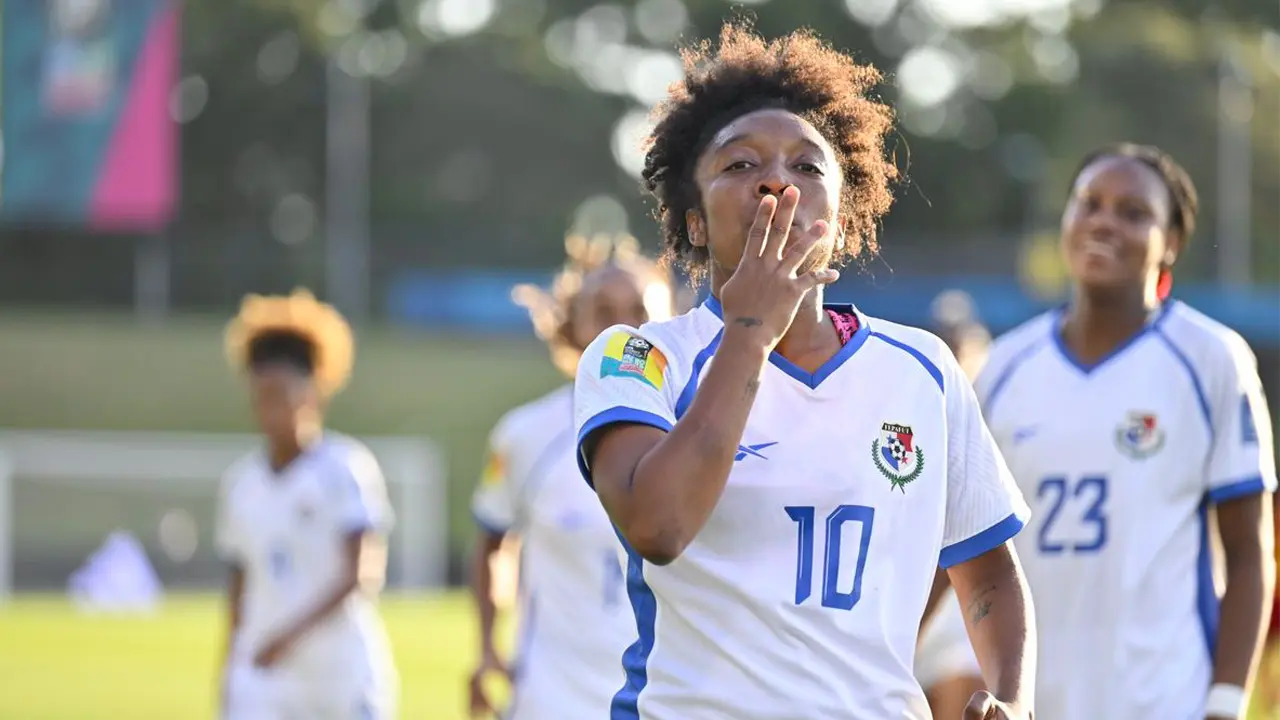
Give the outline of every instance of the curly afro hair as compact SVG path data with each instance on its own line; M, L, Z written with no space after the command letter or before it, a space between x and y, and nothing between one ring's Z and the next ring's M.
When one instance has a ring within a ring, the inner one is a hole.
M608 267L613 267L632 274L646 283L660 283L668 288L673 284L666 269L643 255L635 238L628 236L599 236L589 239L579 235L571 235L565 239L566 263L548 290L531 284L518 284L512 291L512 300L527 310L538 336L548 344L553 362L562 372L571 377L575 374L578 360L584 348L579 347L573 336L574 307L585 280L595 271Z
M306 289L298 289L288 296L265 296L250 294L243 299L240 311L226 327L224 339L227 358L233 368L247 373L264 365L279 363L291 365L312 377L321 393L327 397L336 394L349 379L354 363L354 337L351 329L339 312L330 305L320 302Z
M663 234L663 260L680 265L696 281L705 275L709 251L691 244L685 214L701 204L693 173L699 156L716 133L738 117L760 109L784 109L809 121L831 144L843 172L843 190L839 209L847 239L834 261L840 265L864 252L878 252L877 224L893 203L892 185L899 177L898 168L886 154L885 139L894 126L894 111L872 94L883 78L880 71L832 48L811 31L801 30L768 42L756 34L748 21L738 20L724 24L717 44L706 41L682 51L684 78L672 86L666 99L655 108L655 127L645 143L646 156L642 177L645 189L657 199L656 216Z

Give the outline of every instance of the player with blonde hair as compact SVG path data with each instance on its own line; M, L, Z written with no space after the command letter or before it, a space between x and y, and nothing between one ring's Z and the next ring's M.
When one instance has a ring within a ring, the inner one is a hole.
M232 367L246 376L253 410L265 443L234 464L223 477L217 522L217 546L232 568L228 588L229 634L223 674L223 717L234 720L393 718L397 684L388 644L373 603L385 572L385 539L393 520L380 468L371 452L356 440L324 429L327 402L347 383L354 362L353 332L338 312L301 289L286 297L248 296L226 330L226 351Z
M472 565L472 585L480 626L480 663L470 679L470 707L473 718L496 712L495 703L484 690L484 678L496 673L513 677L514 698L505 716L512 720L608 717L610 699L623 683L621 653L638 633L628 605L620 561L620 545L605 512L579 477L575 460L575 436L572 423L572 385L567 385L505 414L491 434L487 464L471 507L480 530ZM667 273L639 253L635 239L587 238L574 236L566 240L567 262L548 290L529 285L517 286L512 297L528 310L537 334L548 344L554 364L572 378L583 349L604 328L619 322L632 323L665 319L672 313L672 287ZM521 540L519 595L520 639L511 670L495 650L493 631L496 615L492 561L509 537Z

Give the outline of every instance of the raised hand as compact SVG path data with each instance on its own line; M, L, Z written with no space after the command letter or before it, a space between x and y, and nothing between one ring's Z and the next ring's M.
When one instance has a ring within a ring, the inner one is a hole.
M777 345L792 323L804 296L816 286L833 283L840 276L834 269L822 269L805 272L800 271L806 260L823 239L829 224L820 220L807 230L792 227L800 195L798 188L789 185L779 197L767 195L761 199L741 260L733 275L721 288L720 297L726 328L742 328L747 330L770 350Z
M991 693L986 690L975 693L966 707L963 716L964 720L1032 720L1031 713L1022 711L1013 705L1000 701Z

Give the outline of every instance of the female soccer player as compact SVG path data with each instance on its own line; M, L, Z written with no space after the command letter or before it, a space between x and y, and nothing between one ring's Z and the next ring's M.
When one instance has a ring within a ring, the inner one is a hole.
M340 314L302 290L287 297L246 297L239 315L227 327L226 346L230 363L248 376L250 398L265 444L229 468L223 482L217 526L218 550L230 562L228 655L224 672L224 716L230 720L285 720L298 717L339 720L394 717L396 681L389 648L373 603L385 569L385 541L392 519L379 467L370 451L357 441L324 430L324 406L346 381L353 363L353 335Z
M1021 571L1008 540L1021 528L1026 508L995 449L966 378L940 340L921 330L866 317L849 305L824 306L822 287L838 277L832 265L874 245L876 223L891 205L895 167L885 158L884 137L892 128L892 112L871 94L881 75L802 31L768 43L741 25L729 24L718 41L685 52L685 74L661 107L648 147L644 179L657 201L667 255L711 282L707 302L674 320L607 329L583 354L574 391L581 468L625 541L629 595L639 636L623 656L626 681L612 701L612 717L657 720L921 717L912 709L923 697L912 671L918 627L938 564L949 567L993 694L975 695L966 718L1026 718L1030 709L1033 636Z
M626 599L617 536L594 494L583 483L576 468L571 385L505 414L492 433L486 470L473 499L473 513L481 529L472 565L473 589L480 625L480 665L470 679L472 716L495 712L482 684L487 674L506 672L493 643L495 605L492 595L491 562L510 534L522 540L520 591L521 644L517 652L513 703L505 716L509 720L541 720L607 717L610 700L623 681L619 658L637 633ZM583 348L607 327L619 323L633 325L671 317L672 294L669 276L638 253L634 240L589 244L578 237L567 242L568 262L548 293L532 286L517 287L516 300L528 308L538 334L548 343L554 363L572 378Z
M1198 198L1188 174L1165 153L1153 147L1124 144L1089 154L1078 170L1061 222L1061 248L1075 288L1068 306L1036 318L996 341L977 386L986 417L1020 486L1037 503L1034 519L1017 541L1038 611L1040 641L1037 717L1043 720L1110 717L1137 720L1240 718L1256 668L1273 579L1271 495L1276 483L1270 422L1252 352L1236 333L1179 302L1167 299L1173 265L1193 234ZM1225 577L1217 578L1211 539L1214 526L1225 556Z

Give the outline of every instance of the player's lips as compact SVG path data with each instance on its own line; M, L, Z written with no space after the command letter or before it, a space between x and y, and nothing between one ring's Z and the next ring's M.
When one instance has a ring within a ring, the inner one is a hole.
M1083 254L1087 259L1114 260L1118 258L1118 250L1116 244L1110 241L1092 237L1089 237L1084 240L1080 247Z

